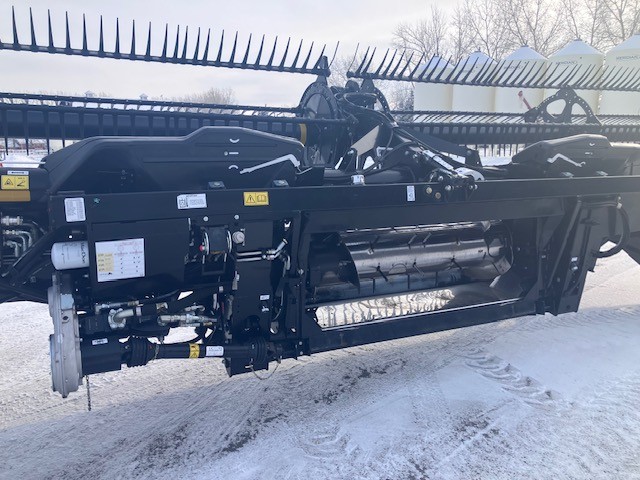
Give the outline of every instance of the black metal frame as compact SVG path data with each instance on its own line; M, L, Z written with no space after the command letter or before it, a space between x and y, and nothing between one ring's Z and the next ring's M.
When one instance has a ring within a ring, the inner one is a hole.
M176 192L93 195L61 194L50 198L51 229L65 226L64 199L68 197L83 197L87 207L87 233L91 241L91 230L102 224L184 218L203 226L228 225L235 230L257 222L279 222L289 218L294 228L290 273L284 286L288 300L284 331L270 339L283 345L279 355L283 358L495 321L519 316L549 312L556 314L577 310L586 274L595 265L596 253L609 231L609 207L622 195L633 209L640 198L640 176L618 177L489 181L481 183L470 200L447 199L443 185L429 183L415 184L416 202L407 202L407 185L380 185L284 188L268 189L269 205L258 207L244 206L242 190L206 190L207 203L216 207L195 211L176 210ZM537 281L521 296L488 304L395 318L349 326L321 329L305 304L306 265L310 238L314 233L393 226L488 220L499 219L511 223L516 232L524 224L535 233L518 245L537 271L533 276ZM235 297L247 299L255 297L260 290L251 279L243 278ZM231 374L245 371L245 364L229 369ZM270 230L267 237L260 239L268 244L272 242Z

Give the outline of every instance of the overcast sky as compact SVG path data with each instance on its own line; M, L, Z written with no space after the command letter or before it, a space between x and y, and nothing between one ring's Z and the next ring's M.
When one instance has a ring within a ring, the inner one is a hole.
M403 21L411 21L427 15L432 2L445 7L453 2L444 0L369 0L363 1L329 0L310 2L298 0L154 0L84 0L34 0L30 1L0 0L0 39L4 42L11 41L11 5L15 5L21 43L29 43L28 6L33 7L38 43L47 44L46 10L51 9L54 34L57 44L64 45L64 11L69 10L73 46L81 48L82 13L86 13L90 47L97 48L99 17L103 15L106 48L112 49L115 35L115 18L120 17L121 50L129 49L131 41L131 20L136 19L137 52L143 52L149 20L153 26L152 46L159 52L164 35L165 23L169 23L170 41L175 38L175 25L188 26L191 33L212 28L212 37L217 40L222 29L231 32L240 31L240 39L245 39L250 32L256 37L266 33L268 43L276 35L328 44L332 53L336 42L340 41L339 55L352 55L357 44L388 47L396 24ZM155 97L170 97L205 91L211 87L232 88L238 103L282 105L295 105L306 87L313 80L313 76L232 70L207 67L154 64L121 60L94 59L26 52L4 51L0 52L0 91L83 93L88 90L116 97L136 98L142 93Z

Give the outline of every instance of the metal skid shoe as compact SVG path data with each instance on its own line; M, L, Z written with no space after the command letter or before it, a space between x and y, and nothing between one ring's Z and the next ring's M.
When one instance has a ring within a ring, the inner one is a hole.
M61 278L58 274L54 274L51 286L48 290L48 301L50 314L53 320L54 332L50 337L50 348L52 383L53 391L60 393L64 399L72 392L77 391L82 381L82 369L78 318L75 306L69 279Z

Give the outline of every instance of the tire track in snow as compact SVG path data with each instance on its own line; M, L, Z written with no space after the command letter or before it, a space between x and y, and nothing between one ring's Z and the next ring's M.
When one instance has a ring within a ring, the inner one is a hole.
M466 354L466 365L485 378L497 382L502 389L514 395L530 406L537 408L563 410L570 407L559 392L552 391L535 379L525 374L508 362L482 349Z

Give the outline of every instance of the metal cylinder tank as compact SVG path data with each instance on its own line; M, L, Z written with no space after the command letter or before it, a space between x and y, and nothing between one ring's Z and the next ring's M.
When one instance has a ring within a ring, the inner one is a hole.
M590 76L602 66L604 60L604 56L600 51L579 39L570 42L564 47L549 57L547 65L547 72L546 77L547 81L553 81L559 77L563 78L562 72L568 73L575 68L572 78L577 80L587 74ZM597 90L576 90L576 93L586 101L595 113L598 107L600 92ZM564 106L564 102L555 102L549 106L548 111L553 114L560 114ZM558 89L544 89L544 96L545 99L556 93ZM579 114L583 111L578 106L574 107L573 113Z
M447 111L451 109L452 101L453 85L447 84L415 82L414 95L414 110L421 111ZM453 68L447 61L438 56L433 56L430 61L418 69L416 75L426 77L430 75L434 78L446 78L451 72Z
M625 41L609 50L605 56L605 76L611 68L615 71L627 71L626 68L640 69L640 34L636 34ZM598 113L605 115L640 115L640 91L635 91L621 92L609 91L605 88L602 92Z
M495 99L495 87L460 85L453 85L452 110L456 111L493 112ZM460 62L458 67L454 70L454 76L460 74L459 78L471 80L489 63L495 63L494 60L482 52L476 51Z
M501 62L501 66L496 75L510 81L536 82L542 80L546 72L547 59L543 56L528 46L524 45L508 56ZM506 113L523 113L539 104L543 98L544 90L540 88L496 87L495 96L495 112Z

